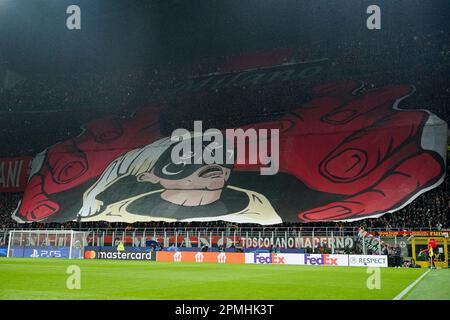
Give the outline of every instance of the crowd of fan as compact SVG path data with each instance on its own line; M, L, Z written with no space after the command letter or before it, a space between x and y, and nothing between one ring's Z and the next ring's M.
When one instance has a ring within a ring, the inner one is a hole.
M166 98L163 89L177 80L188 76L218 72L224 61L222 57L183 68L173 65L147 70L131 71L125 74L116 73L72 75L68 78L49 78L45 75L36 75L11 89L0 91L0 135L9 142L2 146L1 156L33 155L52 144L80 133L80 126L91 119L98 118L107 110L121 116L128 114L136 107L155 100L163 102L163 120L169 128L181 127L189 128L193 120L200 119L207 113L210 127L231 127L275 117L307 100L306 92L311 83L282 83L264 87L237 87L220 92L198 93L186 98ZM349 77L365 81L376 87L392 83L410 83L416 86L417 94L408 99L408 106L430 109L450 124L450 89L448 79L450 68L450 34L440 30L433 33L425 32L412 37L400 32L387 41L377 41L377 39L343 40L332 42L316 42L298 49L293 61L302 61L329 58L332 62L334 73L324 73L311 81L316 83ZM383 228L387 229L424 227L431 229L450 228L450 183L448 178L441 186L420 196L400 211L375 219L371 219L345 224L349 226L363 225L369 228ZM22 194L0 194L0 228L11 228L24 227L10 218ZM47 225L40 223L27 224L27 227L45 227L68 228L78 227L78 223L70 222L62 225L56 224ZM131 227L179 227L185 224L156 223L136 223ZM128 224L98 223L82 223L83 227L91 228L104 227L127 227ZM229 224L213 222L200 224L205 227L230 226ZM342 226L334 223L322 224L314 223L309 226ZM298 228L300 224L284 223L285 227Z
M2 149L2 156L33 155L50 145L79 133L81 125L90 119L98 118L106 112L122 116L131 114L137 107L153 101L159 101L168 110L166 120L174 127L187 127L195 119L201 119L206 113L212 126L220 124L232 127L243 122L254 122L262 118L276 116L281 112L301 103L309 86L327 81L351 78L365 81L377 87L393 83L415 84L417 93L408 99L408 106L429 109L450 123L450 87L447 79L450 69L450 33L439 30L433 32L425 31L416 35L399 32L389 38L365 37L332 41L317 41L298 48L291 62L329 58L333 65L330 69L305 83L274 85L262 88L236 87L219 92L201 93L192 94L188 104L184 96L177 98L167 94L167 89L176 81L193 75L220 72L220 66L226 62L225 57L213 58L183 66L170 63L145 70L116 71L116 72L51 76L44 74L35 74L11 89L0 91L0 134L10 141L8 147ZM235 98L241 95L254 98ZM177 111L173 112L174 103Z
M440 186L432 190L421 195L411 203L402 209L393 213L386 214L379 218L373 218L352 222L329 222L307 223L309 224L289 222L272 226L267 226L263 227L265 231L275 230L279 228L285 228L293 230L300 230L305 227L313 227L319 230L326 228L336 228L363 227L367 230L404 230L417 229L438 231L450 228L450 187L450 180L448 177ZM21 198L22 193L0 193L0 229L17 228L51 228L62 229L85 228L93 229L102 228L134 229L139 228L201 228L205 230L217 228L237 228L237 224L220 221L210 222L196 222L186 223L178 222L174 223L160 222L139 222L131 224L125 223L113 223L101 221L97 222L85 222L79 223L75 221L63 223L50 223L36 222L24 224L18 223L11 217ZM245 224L241 224L240 227L249 227L262 228L260 225Z

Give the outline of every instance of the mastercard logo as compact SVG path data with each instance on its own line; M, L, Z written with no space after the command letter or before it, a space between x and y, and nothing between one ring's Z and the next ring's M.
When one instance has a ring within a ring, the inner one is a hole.
M84 255L85 259L95 259L96 255L95 251L86 251Z

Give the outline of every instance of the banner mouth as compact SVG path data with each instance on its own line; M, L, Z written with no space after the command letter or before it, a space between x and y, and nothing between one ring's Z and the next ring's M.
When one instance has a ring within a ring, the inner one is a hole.
M205 169L201 170L198 175L201 178L219 178L223 176L224 174L224 173L221 167L217 165L208 165Z

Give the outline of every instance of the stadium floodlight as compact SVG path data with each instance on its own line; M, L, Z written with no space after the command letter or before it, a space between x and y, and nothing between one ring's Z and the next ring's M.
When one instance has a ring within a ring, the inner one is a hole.
M77 258L83 258L84 254L84 248L87 244L87 232L83 232L70 230L10 230L9 235L7 257L20 257L43 258L66 258L70 259Z

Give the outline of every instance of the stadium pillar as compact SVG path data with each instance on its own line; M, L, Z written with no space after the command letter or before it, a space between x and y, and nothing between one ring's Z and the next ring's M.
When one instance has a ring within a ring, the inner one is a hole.
M378 239L378 243L379 247L378 251L379 249L379 254L382 254L381 243L381 238L379 235Z
M222 230L221 235L221 239L223 248L225 249L226 245L224 242L224 233Z
M12 231L9 231L8 242L7 257L10 257L11 239L12 241Z
M185 244L186 247L191 247L189 236L189 231L186 231Z
M333 251L335 251L335 247L334 242L335 244L334 239L334 235L332 230L331 233L331 244L332 254L336 253Z
M300 244L300 240L302 236L302 227L299 232L299 242Z
M69 259L72 259L72 254L73 238L73 229L71 232L70 244L69 251Z
M246 240L244 244L244 249L246 246L246 244L248 240L248 231L246 231Z
M233 238L233 245L236 246L236 232L234 229Z
M287 235L288 231L285 231L285 247L286 245L285 249L287 249L288 245L288 233Z
M314 233L314 228L313 226L311 239L312 245L312 253L314 253L315 249L315 243L314 239L315 231Z
M200 230L198 233L197 245L198 243L198 248L201 248L200 238L201 236Z
M258 244L261 240L260 241L261 238L261 231L259 231L258 234Z
M115 233L113 230L112 235L111 242L111 246L114 246L115 238Z
M363 251L364 256L366 254L365 241L365 236L363 233L362 237Z
M163 238L164 247L167 247L168 246L167 239L167 234L165 228L164 231L164 240Z
M145 247L146 245L146 228L144 228L143 233L141 239L141 247Z
M178 230L176 230L175 233L175 247L178 247Z
M209 237L211 249L213 247L212 238L212 231L210 231L210 237Z
M272 234L271 244L274 244L274 231L273 230L271 234Z

